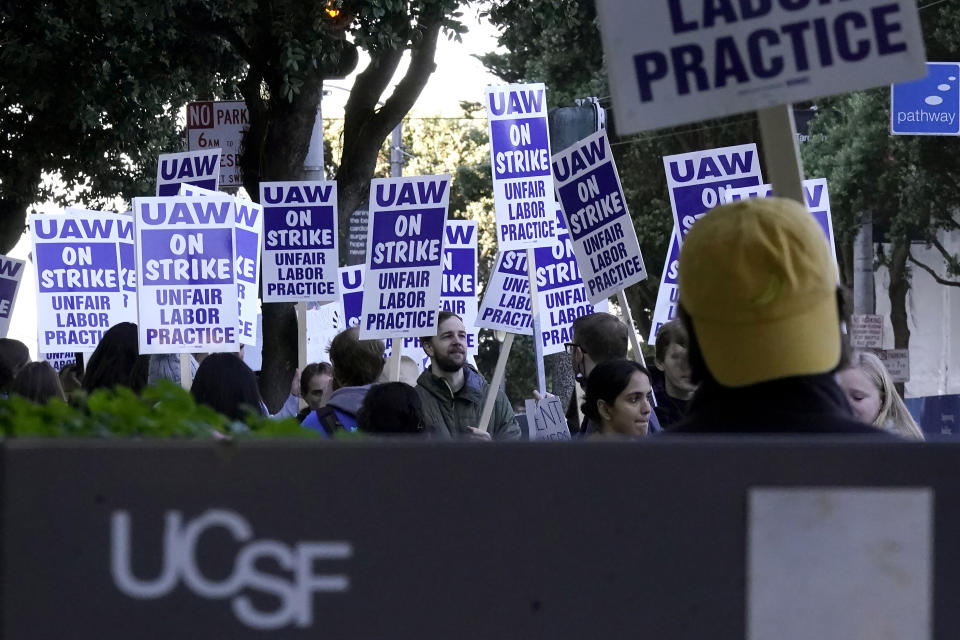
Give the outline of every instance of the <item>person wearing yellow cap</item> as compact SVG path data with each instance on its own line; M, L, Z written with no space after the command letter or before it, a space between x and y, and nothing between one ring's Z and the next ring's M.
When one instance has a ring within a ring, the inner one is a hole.
M700 384L688 408L687 417L675 426L676 432L880 433L856 420L833 374L844 365L849 351L841 329L843 303L835 263L820 226L804 207L791 199L761 198L738 201L713 209L694 224L683 243L679 263L679 316L689 331L689 356L692 382Z

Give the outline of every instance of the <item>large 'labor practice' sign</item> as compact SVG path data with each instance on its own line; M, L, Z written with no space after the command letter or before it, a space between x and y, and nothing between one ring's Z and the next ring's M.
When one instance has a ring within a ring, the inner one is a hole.
M829 196L826 179L822 178L803 180L803 186L807 208L816 220L824 234L834 259L836 262L836 253ZM755 197L773 197L773 186L766 184L753 187L738 188L726 190L724 194L725 202L730 202L741 199Z
M646 279L647 275L633 223L630 217L605 130L601 130L555 155L552 164L558 195L590 302L596 304L631 285Z
M498 250L533 248L555 236L554 189L550 165L550 149L545 85L541 84L519 84L487 88L486 99L489 127Z
M724 193L727 189L759 185L763 182L756 144L747 144L667 156L663 157L669 195L676 228L679 232L681 243L696 220L712 208L724 202Z
M337 299L338 234L337 217L337 188L335 182L310 181L306 182L273 182L260 184L261 202L265 208L265 229L263 279L263 302L299 302L303 301L330 302Z
M260 312L259 295L260 261L263 230L263 206L245 199L188 185L182 185L180 191L181 196L195 196L225 199L233 204L234 224L235 261L238 296L238 341L242 344L254 346L258 344L257 336L258 316Z
M12 314L20 284L24 271L25 261L10 257L0 255L0 337L6 337L9 328L10 318Z
M442 283L444 230L449 199L450 176L443 175L380 179L371 180L370 206L370 231L368 236L365 283L372 288L371 294L363 297L360 330L361 339L424 336L436 330Z
M136 276L121 264L119 246L121 238L128 242L133 238L133 220L127 215L95 212L84 214L31 215L29 222L34 244L34 259L37 267L38 351L93 351L106 331L116 323L136 320L125 290Z
M533 335L531 301L527 260L528 253L524 250L509 250L499 252L492 272L486 287L476 323L476 327L508 332L520 335Z
M607 300L603 299L595 305L590 303L575 256L575 252L559 209L557 213L559 234L553 244L535 249L538 305L541 317L540 328L540 338L544 356L564 352L564 343L572 341L572 325L577 318L599 311L607 311Z
M159 155L156 189L156 196L175 196L179 194L180 186L185 184L213 191L217 191L221 149L208 149L208 150L163 154Z
M629 133L666 127L922 77L925 73L923 40L915 0L666 0L648 3L633 0L608 0L597 4L619 133Z
M143 354L238 351L238 300L233 226L236 219L232 200L194 197L134 198L139 280L139 350Z
M477 291L478 235L478 225L477 221L449 220L445 229L443 283L441 295L441 309L457 314L462 319L467 331L467 352L475 356L478 352L478 338L475 326L478 313Z

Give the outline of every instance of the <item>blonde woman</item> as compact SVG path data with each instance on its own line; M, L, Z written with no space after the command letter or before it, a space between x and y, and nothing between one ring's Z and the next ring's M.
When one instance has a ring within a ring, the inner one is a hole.
M900 397L886 368L877 356L869 352L854 352L850 366L837 374L838 382L845 392L856 417L864 422L894 433L908 439L923 440L924 436Z

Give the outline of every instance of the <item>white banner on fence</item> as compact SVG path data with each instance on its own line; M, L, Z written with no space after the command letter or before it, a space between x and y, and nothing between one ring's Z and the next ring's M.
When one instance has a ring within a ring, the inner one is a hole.
M485 96L488 116L497 234L498 250L534 248L556 235L555 218L553 211L554 189L550 165L550 150L546 90L544 84L517 84L487 88Z
M261 202L264 206L265 238L263 256L263 302L298 302L303 301L330 302L337 299L338 232L337 215L337 187L335 182L284 182L260 183Z
M442 284L444 230L449 199L450 175L378 179L371 180L370 217L365 278L372 289L371 294L363 297L360 333L361 339L399 337L416 337L436 331Z
M262 345L262 338L258 339L258 318L260 314L259 287L261 250L263 231L263 206L242 198L233 198L226 194L188 185L181 185L180 196L194 196L227 199L233 203L234 237L236 256L235 260L238 291L238 310L239 314L238 339L240 343L250 346Z
M5 338L9 329L10 320L14 307L24 271L25 261L0 255L0 338Z
M826 179L822 178L803 180L803 185L807 207L821 228L827 240L835 262L836 262L836 253L829 196ZM731 202L739 199L755 197L771 197L773 193L772 185L765 184L754 187L750 187L727 189L723 194L724 202Z
M530 291L527 264L527 252L523 250L508 250L499 252L488 283L486 287L476 323L476 327L502 331L523 335L533 335Z
M139 353L235 352L239 350L238 329L239 322L234 233L235 216L233 200L194 197L134 198L139 280Z
M676 125L923 77L926 73L924 46L915 0L858 0L854 2L804 2L671 0L667 2L638 2L634 0L608 0L596 3L619 133L624 134Z
M541 319L540 336L544 356L563 352L565 342L571 342L573 321L582 316L599 311L608 311L608 302L605 298L595 305L590 303L578 266L573 245L567 232L561 212L557 209L559 235L554 242L547 246L535 248L535 261L537 277L537 292Z
M190 151L177 153L163 154L159 156L156 187L156 195L161 197L178 195L180 186L185 184L216 191L218 185L221 149L217 148L200 151Z
M120 241L132 242L133 222L129 216L112 213L87 212L83 215L47 214L31 215L29 222L34 244L34 260L37 267L37 305L38 351L93 351L106 331L116 323L137 320L129 305L129 294L125 293L135 276L124 268L120 260Z
M605 129L570 146L553 157L552 164L558 195L590 302L596 304L631 285L646 279L647 275L633 223L628 210Z
M681 243L696 220L709 210L725 201L725 191L729 189L759 185L763 182L756 144L747 144L667 156L663 157L669 195L676 228L679 232Z

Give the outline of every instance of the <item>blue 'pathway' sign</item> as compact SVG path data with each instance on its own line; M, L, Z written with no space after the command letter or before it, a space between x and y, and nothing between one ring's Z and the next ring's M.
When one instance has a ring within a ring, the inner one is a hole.
M960 135L960 63L927 62L928 74L924 79L891 85L891 133L901 135Z

